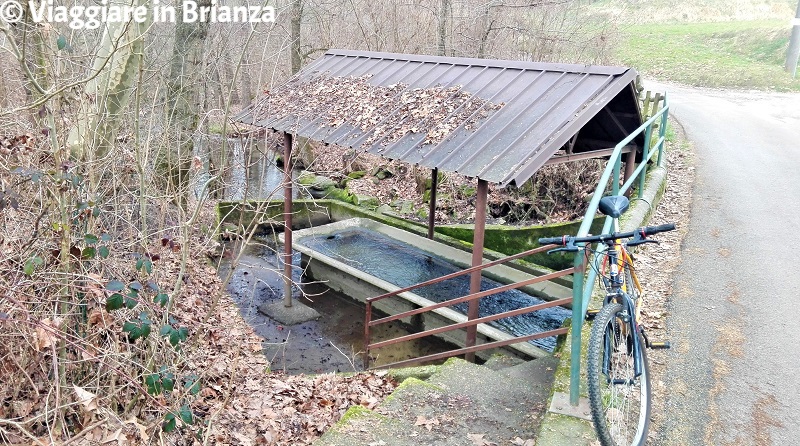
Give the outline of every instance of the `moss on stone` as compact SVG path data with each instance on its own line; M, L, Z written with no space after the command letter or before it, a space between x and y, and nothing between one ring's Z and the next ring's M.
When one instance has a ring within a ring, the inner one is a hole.
M347 174L347 176L348 178L353 179L359 179L365 176L367 172L363 171L354 171Z
M477 191L478 190L474 187L468 185L465 185L461 186L459 191L463 197L468 198L472 197L472 196L476 195Z
M341 419L335 424L340 425L344 425L348 423L354 419L368 416L372 417L376 417L379 419L388 419L388 418L369 409L363 406L359 405L354 405L349 407L347 411L343 415Z
M325 198L344 202L354 204L356 198L352 194L345 190L334 187L331 187L325 190Z
M581 223L579 220L575 222L559 223L537 226L519 227L499 225L486 225L484 247L508 255L512 255L535 248L539 246L538 239L542 237L552 237L576 233ZM572 267L573 255L549 255L544 253L526 257L522 260L556 270ZM435 231L463 241L472 242L474 235L474 225L449 225L447 226L438 226ZM592 226L593 233L602 228L602 218L596 218Z
M354 197L354 204L359 206L368 208L372 209L376 208L380 205L380 201L376 198L368 195L364 195L356 194Z
M440 392L444 392L444 389L440 387L423 380L413 377L408 377L398 385L398 386L391 395L388 396L383 400L387 403L389 403L395 399L396 399L399 394L401 394L408 389L415 386L420 386Z
M316 175L310 172L306 171L302 171L297 178L298 183L303 186L307 186L309 187L315 184L316 180Z
M409 367L389 370L388 375L396 381L401 383L410 378L415 378L421 380L425 380L434 374L440 367L433 365L428 365L426 366Z

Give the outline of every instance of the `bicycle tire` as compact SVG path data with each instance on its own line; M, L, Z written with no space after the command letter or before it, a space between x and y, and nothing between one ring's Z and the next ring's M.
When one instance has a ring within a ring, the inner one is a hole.
M624 266L624 282L626 285L626 291L633 301L633 302L637 303L640 296L639 290L636 285L633 279L633 272L632 274L633 266L627 262Z
M615 302L604 306L595 318L590 336L588 348L588 365L587 370L589 399L592 417L597 435L603 446L640 446L645 444L650 420L651 391L646 353L642 341L642 375L633 381L633 360L629 352L631 343L626 334L623 339L620 321L624 315L623 306ZM626 384L611 384L603 370L604 356L606 341L613 353L609 374L619 380L633 382ZM641 334L636 333L641 342Z

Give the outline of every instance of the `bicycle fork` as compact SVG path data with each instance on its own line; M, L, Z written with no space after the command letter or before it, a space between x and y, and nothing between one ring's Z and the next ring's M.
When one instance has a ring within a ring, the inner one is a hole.
M624 379L612 378L610 375L611 364L613 352L612 340L617 334L613 332L606 336L606 342L604 348L603 371L610 383L616 385L633 385L636 378L641 377L643 364L642 357L642 345L638 336L639 328L634 316L634 304L631 298L625 292L621 292L616 296L621 298L625 316L622 320L622 325L627 327L626 334L626 343L630 348L630 353L633 359L634 375L631 379ZM610 300L608 295L606 304Z

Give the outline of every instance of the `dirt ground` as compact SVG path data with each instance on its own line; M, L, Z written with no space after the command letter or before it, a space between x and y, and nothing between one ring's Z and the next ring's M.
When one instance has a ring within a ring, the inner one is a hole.
M676 223L677 231L662 233L655 238L661 243L657 245L643 244L635 254L638 273L644 289L645 306L643 311L644 325L652 341L669 341L665 336L665 324L669 314L667 310L670 297L674 294L672 283L676 269L681 262L681 243L688 230L688 223L692 189L694 181L694 156L691 146L679 124L673 120L671 124L676 134L675 140L670 144L667 158L668 166L667 187L657 209L648 224L653 225ZM663 350L647 350L651 374L652 398L652 420L654 424L650 430L652 441L664 417L664 403L665 393L669 391L664 384L665 363L667 352Z

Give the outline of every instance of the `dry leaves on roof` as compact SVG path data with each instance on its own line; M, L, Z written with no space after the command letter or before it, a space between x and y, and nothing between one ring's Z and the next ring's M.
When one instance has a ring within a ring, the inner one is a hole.
M268 91L253 111L253 121L260 124L267 120L275 120L268 126L275 126L279 121L294 122L299 127L313 121L318 128L324 126L338 128L342 126L360 130L353 138L363 137L363 141L352 140L348 142L366 146L380 144L385 146L410 133L421 136L423 145L436 145L460 128L473 132L479 122L503 106L478 97L464 90L462 86L436 86L424 88L411 88L406 84L399 83L386 86L374 85L369 82L371 75L340 77L319 73L308 79L295 78L273 91Z

